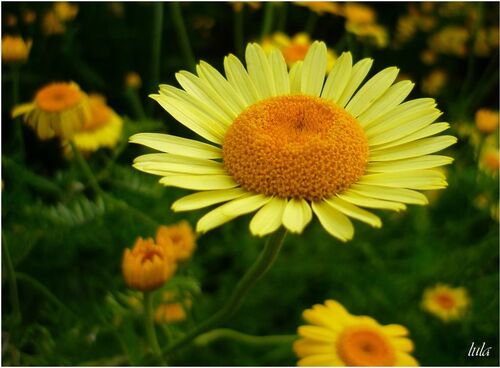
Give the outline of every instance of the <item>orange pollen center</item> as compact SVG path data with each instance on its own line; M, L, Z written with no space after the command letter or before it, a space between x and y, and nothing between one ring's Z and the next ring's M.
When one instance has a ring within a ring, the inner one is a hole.
M155 256L156 256L160 259L163 259L163 254L157 250L155 249L150 249L152 250L148 250L143 253L141 259L141 264L143 264L148 261L153 261Z
M368 144L362 128L350 114L333 103L320 98L301 95L268 98L249 107L238 116L228 130L223 143L223 157L225 168L237 183L250 192L285 198L303 198L309 200L318 200L329 197L348 188L364 174L368 159Z
M436 295L435 299L438 304L443 308L446 309L450 309L454 307L455 306L455 302L454 298L450 295L445 293L441 293L441 294Z
M339 356L347 366L393 366L395 363L395 354L394 349L386 337L381 334L376 330L365 326L358 327L356 326L348 328L340 334L336 345Z
M40 109L50 112L61 112L72 108L78 105L82 100L83 96L80 90L72 84L66 83L55 83L41 89L36 95L35 100Z

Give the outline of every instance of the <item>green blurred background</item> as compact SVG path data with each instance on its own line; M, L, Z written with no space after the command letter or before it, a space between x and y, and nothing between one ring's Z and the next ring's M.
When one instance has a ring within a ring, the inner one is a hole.
M113 149L101 149L87 159L105 191L152 217L158 224L170 224L186 218L193 226L205 211L175 214L169 209L172 202L188 191L162 187L154 177L132 169L132 159L147 150L127 144L127 137L136 132L155 131L190 137L189 132L146 96L157 91L158 82L176 85L174 73L190 67L179 34L179 19L183 20L195 59L209 62L221 71L224 55L241 52L242 43L236 38L236 24L243 25L243 45L279 30L291 36L305 30L337 52L352 50L355 60L368 56L375 58L373 72L395 64L416 86L409 98L433 95L459 142L445 153L456 159L446 170L450 186L442 191L429 193L430 206L411 206L403 213L378 212L385 225L379 230L357 222L354 240L344 245L328 235L315 219L301 236L289 235L276 263L225 327L256 335L296 334L303 310L326 299L336 299L355 315L370 315L383 324L398 323L408 327L416 347L415 356L422 365L499 365L499 300L498 169L483 169L480 163L485 144L493 145L498 157L498 130L488 134L476 130L473 116L480 107L498 111L498 3L369 3L377 17L377 24L388 32L385 45L346 30L345 18L330 13L318 14L306 7L291 3L260 3L257 9L246 5L239 9L228 3L182 3L180 19L172 3L76 3L78 11L74 19L64 22L65 32L50 35L44 21L54 3L2 3L2 33L34 40L29 59L24 65L2 64L2 363L8 365L149 365L141 314L126 302L134 293L127 291L120 272L123 249L132 246L136 236L153 236L156 227L95 196L75 163L65 158L56 140L41 142L27 125L22 128L26 152L24 160L20 160L14 125L9 113L14 104L31 100L38 88L51 81L74 80L87 92L100 92L125 122L121 142ZM171 285L181 284L193 293L193 308L187 320L170 328L178 335L218 310L263 246L263 240L250 236L247 215L200 237L192 261L178 272ZM190 346L172 356L171 365L296 365L290 343L260 346L225 340L205 346ZM464 318L447 324L421 309L422 293L437 282L467 288L472 303ZM444 51L429 41L449 26L465 30L465 54ZM472 342L494 347L489 357L466 357ZM481 29L492 30L496 37L486 51L476 48ZM126 86L123 79L132 70L142 77L142 87L136 90ZM18 101L11 92L15 67L21 76ZM13 280L17 281L20 317L13 305ZM437 69L446 76L441 85L428 79ZM15 279L6 265L6 250L12 261ZM35 21L24 21L26 11L35 12ZM409 16L414 21L413 32L405 21ZM421 55L427 51L434 55L432 62ZM421 27L424 16L430 24Z

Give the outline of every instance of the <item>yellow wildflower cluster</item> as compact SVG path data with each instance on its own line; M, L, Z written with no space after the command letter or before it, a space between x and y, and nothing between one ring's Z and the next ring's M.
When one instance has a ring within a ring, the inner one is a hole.
M122 266L123 276L128 287L142 291L146 291L153 290L160 287L169 279L173 276L177 268L178 262L186 260L190 258L195 248L195 240L193 232L190 225L184 221L178 224L170 226L159 226L156 236L156 241L150 238L144 240L139 237L132 249L126 249L123 257Z
M447 81L447 75L445 71L441 69L434 69L428 76L423 79L422 84L422 91L427 94L433 96L438 96L441 92Z
M65 146L68 141L73 141L80 150L87 153L95 151L101 147L115 147L121 135L123 123L121 118L107 105L104 97L97 95L88 95L74 82L60 82L49 84L38 90L33 101L16 106L11 115L15 117L23 115L25 122L35 130L41 140L59 137Z
M78 5L74 3L66 2L55 2L52 7L44 14L42 22L42 27L43 31L46 35L50 35L61 34L65 32L66 28L65 23L70 21L74 19L78 13L79 9Z
M162 293L161 302L157 307L155 311L155 321L159 323L174 323L181 322L186 319L187 315L187 309L190 309L192 305L192 301L191 296L187 293L183 293L171 291L166 291Z

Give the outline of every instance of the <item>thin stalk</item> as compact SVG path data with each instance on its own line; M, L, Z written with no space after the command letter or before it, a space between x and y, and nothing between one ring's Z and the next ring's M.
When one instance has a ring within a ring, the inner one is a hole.
M142 120L146 120L146 115L142 104L139 96L136 89L130 87L126 87L125 92L125 96L129 104L133 114L136 119ZM152 92L157 89L159 82L158 77L155 82L152 83Z
M240 59L243 59L244 55L244 6L238 11L234 10L234 43L235 51L237 55Z
M311 11L309 14L306 24L305 28L305 32L311 36L312 36L313 33L317 23L319 17L317 13Z
M241 305L248 293L255 285L266 273L272 266L277 258L287 231L283 227L270 236L263 250L255 262L240 280L226 303L221 309L194 329L189 332L177 341L172 344L166 349L165 353L168 354L187 344L203 333L212 329L218 326L235 313Z
M170 2L171 9L172 21L176 31L178 39L180 43L182 53L186 63L191 71L195 71L196 62L191 46L186 29L179 2Z
M194 342L197 345L203 346L208 345L217 340L224 339L234 340L248 345L257 346L261 346L285 344L289 344L297 339L297 335L276 335L258 336L246 334L232 329L220 328L222 329L215 329L199 336Z
M75 143L71 139L70 144L73 155L84 174L87 178L91 187L96 194L102 195L103 192L98 183L90 167L78 148Z
M281 2L280 4L279 2L278 15L277 19L278 18L276 26L276 31L284 31L285 29L287 17L288 3L286 2Z
M75 314L62 302L47 288L42 284L38 281L32 277L24 273L16 272L16 277L18 281L22 281L26 283L31 285L34 289L38 290L41 294L45 295L52 303L56 305L62 310L68 314L75 316Z
M266 4L264 14L264 18L262 23L261 36L261 40L262 40L268 35L271 33L273 25L274 6L273 2L266 2Z
M13 106L17 105L19 101L19 90L20 80L19 65L12 65L12 102ZM21 162L23 162L25 157L25 151L24 140L22 132L22 127L21 120L18 118L14 119L15 127L15 132L18 149L18 154Z
M160 71L161 45L162 41L163 21L163 2L153 2L153 20L152 25L153 29L152 36L152 43L151 66L151 75L150 90L152 91L156 90L157 86L159 85ZM149 104L151 111L154 106L153 104Z
M145 326L148 342L152 350L155 357L161 365L165 365L165 361L163 359L161 350L159 346L155 330L154 322L153 303L153 292L143 292L144 296L143 300L144 304L144 310Z
M16 323L21 322L22 316L20 311L20 307L18 291L16 276L9 249L7 243L5 235L2 235L2 242L3 260L4 258L8 276L9 288L12 307Z

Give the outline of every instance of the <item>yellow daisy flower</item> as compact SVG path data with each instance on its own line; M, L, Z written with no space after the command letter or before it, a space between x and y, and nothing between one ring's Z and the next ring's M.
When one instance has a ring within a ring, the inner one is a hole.
M86 153L93 152L102 147L107 147L111 148L115 146L119 140L122 131L123 123L122 119L107 105L103 96L93 94L89 96L89 104L91 113L91 117L80 130L75 133L72 139L81 152Z
M8 63L25 62L28 58L32 44L32 40L24 41L20 36L12 36L6 35L2 37L2 61Z
M133 164L137 169L161 176L160 184L200 191L177 200L172 206L173 211L193 210L228 202L204 215L197 223L196 230L203 233L245 214L257 211L250 224L252 234L263 236L275 231L283 224L292 233L301 233L315 214L328 232L344 242L353 237L354 229L349 217L363 221L375 227L382 226L379 217L361 207L400 211L406 208L405 203L427 205L426 197L416 190L440 189L448 186L444 176L432 168L452 163L452 158L430 154L456 143L454 136L429 137L449 128L449 123L432 123L441 115L433 99L423 98L402 103L414 85L408 80L392 85L398 74L397 67L386 68L361 85L374 60L364 59L353 65L351 53L344 53L337 61L325 81L327 49L323 42L314 42L302 63L298 61L288 73L283 55L277 49L267 55L258 44L249 44L246 50L247 71L235 55L226 56L224 63L227 79L209 64L202 62L197 66L198 76L185 71L175 74L184 90L167 85L160 86L159 94L150 95L176 119L211 143L163 134L142 133L131 136L130 141L164 152L139 156Z
M476 126L478 130L484 133L490 133L494 132L498 128L499 122L499 113L500 112L484 108L480 108L475 114L475 120Z
M383 326L369 316L352 316L339 302L328 300L323 304L314 305L312 309L308 309L303 312L303 317L308 324L298 328L298 334L302 337L293 344L294 351L299 358L297 366L418 366L418 362L410 355L414 348L412 341L408 338L408 330L401 325L393 324Z
M12 114L13 118L23 115L26 122L35 130L40 139L48 139L56 136L66 139L71 139L76 131L80 130L91 118L91 114L87 95L81 90L77 84L72 82L68 83L60 82L62 83L53 83L43 87L36 94L33 102L20 105L14 108Z
M459 319L465 315L470 303L467 291L464 287L453 288L447 285L441 284L437 284L435 287L426 289L424 293L422 304L423 309L446 322L453 320Z
M176 265L172 256L163 247L156 245L152 239L146 239L138 238L135 243L133 248L125 250L122 262L122 270L125 282L128 287L141 291L147 291L156 289L163 285L166 281L172 277L176 270Z
M261 46L267 54L271 53L273 49L278 48L282 53L288 67L291 68L298 61L303 61L312 43L312 42L308 34L302 32L295 35L291 38L282 32L277 32L263 40ZM327 51L327 65L326 70L328 73L332 69L336 59L336 54L332 49L328 48Z
M177 261L186 261L191 257L196 247L196 239L190 224L186 221L182 221L177 224L168 226L160 226L157 231L156 236L156 241L158 245L163 245L167 247L171 247L174 255Z

